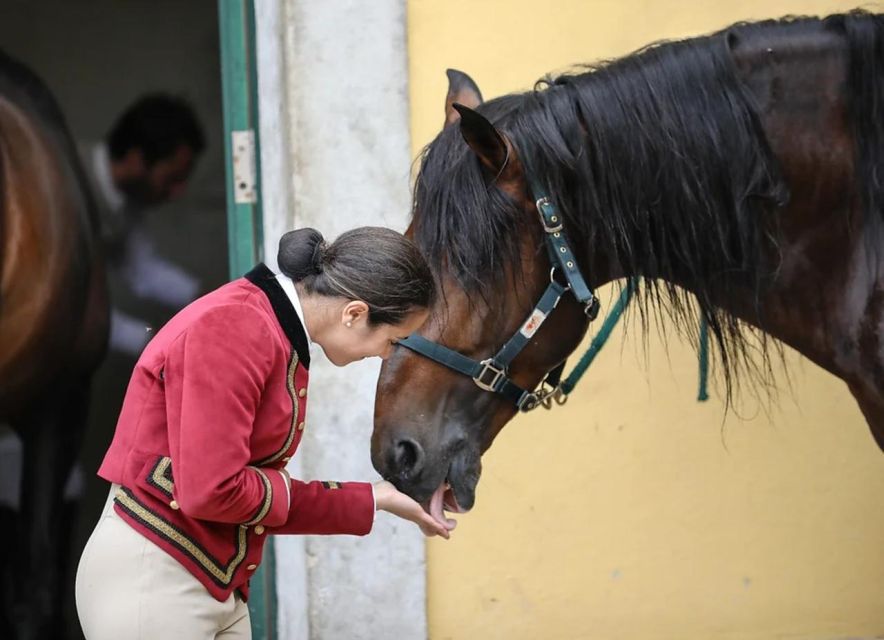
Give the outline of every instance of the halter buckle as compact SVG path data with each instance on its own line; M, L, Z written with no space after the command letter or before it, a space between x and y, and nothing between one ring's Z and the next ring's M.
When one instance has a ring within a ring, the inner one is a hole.
M476 377L472 378L475 384L481 389L493 392L497 391L497 386L501 378L505 377L505 370L494 365L493 360L490 358L479 362L483 367ZM488 381L490 376L490 382Z
M539 198L536 202L536 207L539 214L544 231L549 234L561 232L563 226L560 216L556 216L554 211L551 221L553 224L552 226L548 225L546 217L543 212L543 207L552 207L552 203L547 196Z

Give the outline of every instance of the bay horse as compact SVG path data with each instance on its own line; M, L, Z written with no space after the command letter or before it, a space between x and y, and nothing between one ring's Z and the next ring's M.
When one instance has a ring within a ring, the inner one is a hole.
M445 127L423 152L415 184L412 220L408 231L431 262L443 293L419 336L412 336L383 364L378 383L371 459L378 472L441 518L444 511L465 511L473 507L483 453L519 409L533 408L547 393L540 384L577 348L594 313L594 287L627 278L646 333L649 313L668 312L676 327L691 335L699 312L708 324L729 399L740 376L771 373L770 355L783 342L847 383L881 448L884 443L884 16L857 11L825 18L793 18L738 24L704 37L655 44L626 57L540 81L533 90L484 102L469 76L450 70Z
M61 618L65 576L63 569L72 532L62 518L63 490L78 453L85 429L90 377L105 353L109 323L105 274L98 240L97 209L61 110L44 83L29 69L0 51L0 422L10 425L21 437L23 454L20 506L10 531L3 531L4 546L0 566L0 637L26 639L65 638Z

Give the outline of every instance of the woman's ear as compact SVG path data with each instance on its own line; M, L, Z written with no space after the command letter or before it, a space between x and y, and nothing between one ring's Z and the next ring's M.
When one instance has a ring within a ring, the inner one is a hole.
M349 328L354 326L363 321L367 321L369 309L367 304L363 301L359 300L351 300L344 306L341 317L341 321L343 325Z

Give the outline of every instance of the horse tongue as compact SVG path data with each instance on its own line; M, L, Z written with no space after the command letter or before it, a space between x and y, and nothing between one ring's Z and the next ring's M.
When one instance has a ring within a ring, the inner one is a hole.
M443 508L445 493L448 488L447 482L442 482L432 495L429 502L429 513L435 520L446 527L450 531L456 527L456 520L445 517Z
M443 510L455 513L465 513L465 511L458 503L454 491L449 485L443 495Z

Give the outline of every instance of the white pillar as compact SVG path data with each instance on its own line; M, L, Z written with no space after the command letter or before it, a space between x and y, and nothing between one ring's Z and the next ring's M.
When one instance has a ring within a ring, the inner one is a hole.
M410 160L405 0L256 0L258 41L265 246L267 264L274 266L278 236L292 226L314 226L330 240L354 226L381 225L404 230L410 206L409 183ZM379 514L372 533L365 538L335 537L277 538L280 640L307 638L314 640L381 638L419 639L427 637L424 541L416 526ZM346 480L378 480L368 457L378 362L367 362L336 369L318 352L312 361L307 429L292 474L305 479Z

